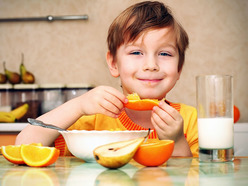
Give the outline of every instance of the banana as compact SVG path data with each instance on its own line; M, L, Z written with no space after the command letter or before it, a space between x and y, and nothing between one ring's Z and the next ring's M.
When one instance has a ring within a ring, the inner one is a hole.
M0 122L7 123L13 123L17 120L20 119L27 113L29 106L27 103L24 104L16 108L9 112L0 111Z
M16 118L12 113L8 112L2 112L4 111L0 112L0 122L9 123L11 123L15 122Z
M26 103L16 108L9 112L17 119L21 119L27 112L29 108L29 105Z

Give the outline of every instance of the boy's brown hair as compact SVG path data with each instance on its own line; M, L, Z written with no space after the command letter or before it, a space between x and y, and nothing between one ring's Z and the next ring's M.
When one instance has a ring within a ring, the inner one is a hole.
M150 1L145 1L140 3L133 5L122 12L113 22L110 26L108 33L107 41L109 50L112 55L115 59L117 50L122 44L134 41L143 33L149 30L153 29L157 29L171 26L174 30L177 40L176 42L179 54L179 59L178 72L182 69L184 63L185 55L185 51L187 48L189 43L187 34L183 28L175 19L172 14L170 9L162 3L155 1L154 2Z

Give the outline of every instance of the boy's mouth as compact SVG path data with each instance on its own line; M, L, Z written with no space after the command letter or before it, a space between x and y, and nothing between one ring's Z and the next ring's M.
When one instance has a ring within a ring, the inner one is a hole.
M140 79L142 78L138 79L143 82L148 82L153 83L154 82L155 83L161 81L163 79Z
M155 85L161 81L163 79L138 79L141 83L151 86L151 85Z

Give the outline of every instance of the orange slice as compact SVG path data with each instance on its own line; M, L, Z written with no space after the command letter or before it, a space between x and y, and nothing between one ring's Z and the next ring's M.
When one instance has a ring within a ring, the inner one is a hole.
M54 163L58 159L60 151L57 149L53 147L48 147L29 145L21 145L21 156L26 164L33 167L41 167L48 166Z
M10 145L6 146L2 146L2 153L5 158L6 159L12 163L17 164L25 164L25 163L22 158L21 155L20 151L21 147L20 145ZM42 146L42 144L40 143L34 143L31 145Z
M151 167L158 166L162 165L164 163L171 157L174 147L174 141L170 140L164 140L152 139L148 139L147 142L143 143L139 148L135 154L133 158L135 161L145 166Z
M25 164L21 156L20 151L20 145L17 146L13 145L9 145L7 146L2 146L2 153L5 159L6 159L10 162L16 164Z
M128 103L125 104L125 107L133 110L140 110L138 111L147 110L152 110L153 107L158 105L160 101L157 99L140 99L140 98L137 93L132 93L134 94L128 94L127 99L128 99Z

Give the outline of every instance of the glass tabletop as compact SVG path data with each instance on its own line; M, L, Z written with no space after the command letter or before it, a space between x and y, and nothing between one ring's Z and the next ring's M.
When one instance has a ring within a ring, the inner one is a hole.
M11 185L58 185L71 185L75 186L80 185L112 185L116 184L125 185L157 185L155 186L164 185L212 185L248 185L248 157L236 158L233 162L217 163L203 163L199 162L198 158L170 158L164 165L157 167L144 167L137 163L133 160L128 164L118 169L107 169L96 163L86 163L81 160L74 157L59 157L55 164L47 167L39 168L30 167L23 165L15 165L5 160L3 156L0 156L0 182L2 186Z

